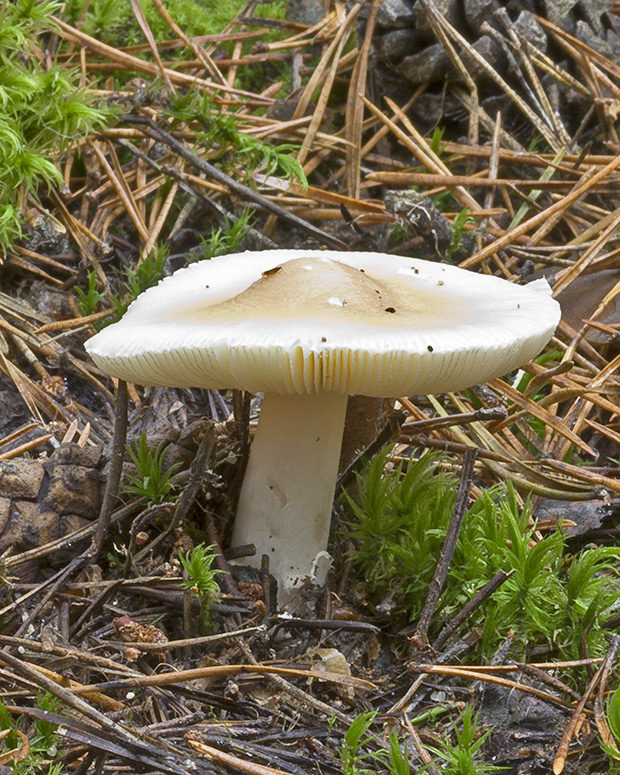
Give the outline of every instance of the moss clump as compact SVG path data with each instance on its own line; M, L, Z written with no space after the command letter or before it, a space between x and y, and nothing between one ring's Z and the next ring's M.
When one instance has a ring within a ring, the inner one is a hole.
M144 36L135 18L129 0L92 0L88 7L81 26L83 31L113 46L123 46L144 44ZM246 6L246 0L218 0L217 4L210 0L167 0L166 9L179 27L190 37L217 34ZM156 41L160 42L175 37L150 1L141 0L141 6ZM63 17L69 24L76 24L82 17L86 0L68 0ZM279 18L283 14L284 2L269 3L269 18ZM178 49L176 55L181 54Z
M559 530L539 538L527 504L521 509L512 487L500 485L482 492L465 516L431 631L434 636L499 570L512 574L468 621L468 626L479 626L483 632L482 644L484 652L491 653L512 629L522 652L541 645L564 658L582 658L585 641L591 657L605 654L609 632L603 624L618 607L620 547L591 547L573 556L569 552L564 534ZM346 496L353 514L347 531L355 546L352 556L358 575L376 603L389 598L393 613L414 622L421 613L446 534L455 498L457 480L440 469L440 456L430 453L403 469L386 470L386 454L378 456L358 479L357 497Z
M54 67L46 70L29 49L29 41L36 41L40 35L55 28L50 16L60 10L60 3L49 0L37 4L34 0L19 0L0 6L0 252L4 252L21 233L20 221L29 195L34 197L41 182L49 185L63 181L60 173L52 160L61 150L79 136L87 134L104 125L109 115L107 111L96 108L86 93L77 86L78 76L66 68Z

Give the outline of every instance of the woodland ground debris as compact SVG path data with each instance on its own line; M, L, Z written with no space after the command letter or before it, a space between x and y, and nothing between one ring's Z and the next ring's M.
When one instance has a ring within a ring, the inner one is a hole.
M618 114L619 75L617 3L485 2L326 3L311 27L284 18L284 3L239 3L220 30L203 28L199 5L149 3L104 38L102 20L118 6L112 0L64 5L19 0L3 7L0 66L36 89L28 106L18 86L0 94L0 131L22 143L5 143L1 162L14 176L2 192L5 255L0 271L0 457L4 481L23 488L0 492L1 608L3 765L35 764L65 771L204 772L262 766L290 773L342 772L346 762L371 771L477 772L499 764L514 773L607 772L617 769L618 612L616 567L608 567L618 546L618 229L620 221ZM337 503L339 525L330 542L337 564L324 593L303 589L285 617L275 617L267 568L231 573L226 561L228 533L260 399L239 393L127 388L129 438L145 433L152 450L164 440L180 498L152 505L109 488L104 504L111 520L94 562L71 560L91 546L110 469L115 387L86 357L81 343L118 314L114 299L131 300L131 278L167 273L204 252L204 244L251 209L253 216L240 248L336 246L413 255L438 244L461 266L520 282L547 276L564 310L563 320L545 355L514 373L461 393L401 399L376 411L382 442L393 441L377 474L356 462L360 492L347 488L359 511L375 475L374 499L385 496L395 522L405 518L416 457L433 448L449 454L434 463L437 476L464 480L474 515L450 547L432 525L424 537L437 553L433 561L420 544L430 586L441 553L454 553L427 631L437 650L420 648L415 617L429 589L406 596L407 575L390 586L379 565L402 545L391 535L382 556L367 518ZM200 600L183 585L180 559L200 543L214 548L221 598L211 605L213 634L199 635ZM113 621L126 617L169 638L130 657ZM501 574L481 573L457 587L470 542L485 539ZM314 670L319 648L339 651L352 674ZM94 513L71 525L80 510L49 501L53 480L68 504L88 500ZM493 630L483 612L510 611L511 594L519 615ZM387 207L388 192L407 193L417 194L401 213ZM463 452L477 450L471 476L460 476ZM40 719L58 732L40 747ZM538 583L546 605L537 607L532 591ZM67 105L78 125L66 133ZM61 704L43 706L45 691Z

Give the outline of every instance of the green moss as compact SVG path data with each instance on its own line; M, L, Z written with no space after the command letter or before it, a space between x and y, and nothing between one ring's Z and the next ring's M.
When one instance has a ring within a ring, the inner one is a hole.
M559 530L538 538L528 505L520 509L512 487L498 486L482 492L466 513L431 631L433 637L499 570L512 574L468 621L468 626L479 626L483 633L482 647L487 654L493 651L511 629L515 633L520 651L541 644L564 658L581 658L585 641L589 655L600 656L606 652L609 632L602 624L616 609L618 600L620 547L591 547L571 557L564 534ZM386 472L386 454L376 457L358 479L358 497L346 496L353 515L346 531L355 544L352 557L356 571L376 603L389 597L394 612L413 622L420 616L446 534L455 498L456 480L441 470L439 457L432 452L405 467Z
M129 0L91 0L81 28L87 33L111 45L120 46L144 44L144 36L135 18ZM179 27L190 37L216 34L222 31L226 26L246 5L245 0L220 0L216 3L211 0L167 0L166 9ZM171 39L175 36L152 4L141 0L142 10L157 42ZM82 17L85 0L68 0L63 17L69 24L76 24ZM285 4L283 0L268 4L268 18L283 18Z
M18 0L13 4L0 5L0 252L5 251L21 233L20 218L27 195L35 196L41 183L49 185L61 182L62 178L52 159L75 139L105 125L110 113L94 107L90 98L77 86L78 74L60 66L45 70L36 58L29 55L28 43L54 27L50 15L59 11L59 3L48 0L37 5L33 0Z

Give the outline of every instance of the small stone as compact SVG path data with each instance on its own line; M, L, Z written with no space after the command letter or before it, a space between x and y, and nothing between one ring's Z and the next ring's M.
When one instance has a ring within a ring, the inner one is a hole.
M496 70L500 72L506 70L506 58L500 44L488 35L483 35L473 44L473 48ZM473 77L477 77L483 73L482 67L477 63L472 63L470 72Z
M548 39L545 32L532 13L525 10L520 13L513 25L514 32L522 39L530 43L542 52L546 51Z
M586 22L597 36L601 36L604 34L603 15L609 15L611 3L607 0L580 0L579 4L579 8ZM605 21L605 26L608 24Z
M611 35L609 40L598 36L593 32L591 28L586 22L579 20L576 25L575 36L581 41L585 43L594 50L608 58L613 60L615 55L613 44L613 38Z
M414 23L416 19L411 3L404 0L385 0L379 7L377 13L377 25L384 29L392 29L405 27Z
M611 29L606 31L606 39L607 49L609 52L609 58L614 62L620 61L620 36L613 30Z
M10 498L36 498L40 490L45 472L43 465L38 461L20 459L13 461L0 461L0 491L3 496Z
M311 26L320 22L325 17L325 10L322 4L317 0L289 0L286 7L286 19L291 22Z
M483 23L489 21L493 13L500 8L499 0L466 0L464 3L464 12L466 20L473 33L479 34Z
M378 48L379 56L383 59L390 59L410 55L415 51L415 47L418 42L419 38L415 31L411 29L404 28L391 31L381 36L378 40Z
M434 5L441 16L445 19L453 26L458 28L459 24L459 4L458 0L434 0ZM427 13L424 7L421 3L417 3L414 8L415 24L417 30L422 33L434 36L433 27L430 21Z
M418 53L404 58L398 67L398 69L411 83L415 84L436 81L442 79L450 69L451 64L448 56L440 42L427 47Z
M63 443L51 454L50 460L63 465L74 465L85 466L94 468L97 467L101 459L102 451L100 447L94 446L81 447L73 443Z
M9 520L10 514L11 502L10 498L0 497L0 537L7 526Z
M607 18L609 25L609 31L617 35L620 35L620 16L617 14L608 14Z
M48 508L44 504L31 501L17 500L12 502L8 523L0 536L0 548L3 552L7 547L13 547L17 550L22 551L41 546L57 538L59 534L59 519L58 514Z
M82 466L73 466L55 465L51 467L48 491L45 498L46 503L60 515L75 514L82 517L93 518L98 515L100 486L99 473L94 469Z
M569 32L572 32L572 26L573 15L571 12L579 0L543 0L545 13L541 14L550 22Z
M430 198L421 193L409 190L403 191L396 190L387 192L384 199L387 211L394 215L402 227L408 238L417 237L421 238L423 245L418 249L428 251L423 257L435 260L443 255L450 245L452 238L452 231L448 219L443 215Z

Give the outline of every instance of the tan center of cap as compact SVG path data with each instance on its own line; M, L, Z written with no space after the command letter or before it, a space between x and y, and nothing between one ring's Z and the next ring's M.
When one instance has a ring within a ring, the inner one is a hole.
M357 268L333 260L313 257L296 259L276 265L263 273L261 277L246 289L233 297L222 296L215 287L209 289L213 294L213 300L206 299L170 312L165 318L178 321L225 322L291 320L318 320L322 322L363 323L371 326L404 327L453 325L468 318L470 312L461 300L437 286L437 281L417 277L413 274L392 276L373 270L372 276Z

